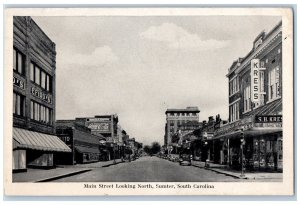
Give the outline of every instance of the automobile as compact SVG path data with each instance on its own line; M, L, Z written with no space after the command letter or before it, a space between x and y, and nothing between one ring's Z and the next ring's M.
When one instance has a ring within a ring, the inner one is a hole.
M179 157L179 164L182 165L186 165L191 166L192 162L193 155L192 154L191 150L188 148L186 148L181 151L183 152L180 152Z
M176 156L172 155L169 156L169 161L175 162L176 160Z

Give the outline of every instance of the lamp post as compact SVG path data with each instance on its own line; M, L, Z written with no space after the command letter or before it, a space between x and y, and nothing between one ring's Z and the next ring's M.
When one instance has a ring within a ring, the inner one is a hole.
M240 177L244 178L245 176L245 167L244 160L245 162L244 157L244 147L245 143L244 132L242 128L241 130L241 139L240 137L241 143L241 173Z
M116 164L116 160L115 151L115 139L113 139L113 148L114 158L114 162L113 160L114 164Z

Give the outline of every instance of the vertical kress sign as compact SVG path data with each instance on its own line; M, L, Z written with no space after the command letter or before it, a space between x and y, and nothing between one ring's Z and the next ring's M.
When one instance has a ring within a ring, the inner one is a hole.
M260 78L259 80L260 76L259 74L260 68L260 63L259 59L252 59L251 62L251 101L255 103L259 103L260 101Z

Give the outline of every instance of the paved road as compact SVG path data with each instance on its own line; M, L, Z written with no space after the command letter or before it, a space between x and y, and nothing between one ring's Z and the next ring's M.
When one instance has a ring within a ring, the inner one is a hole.
M155 157L142 157L135 161L122 163L108 167L96 168L91 171L77 175L72 176L55 180L55 182L218 182L216 181L227 182L240 181L240 180L223 174L219 174L212 171L201 168L190 166L181 166L177 163L169 161Z

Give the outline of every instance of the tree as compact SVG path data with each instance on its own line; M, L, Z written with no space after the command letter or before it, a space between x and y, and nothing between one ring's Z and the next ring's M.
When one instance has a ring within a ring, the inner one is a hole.
M146 154L151 154L151 147L149 145L145 145L144 148L144 152L148 153Z
M158 154L156 153L160 152L161 148L161 145L157 142L153 142L151 148L151 153L154 154Z

